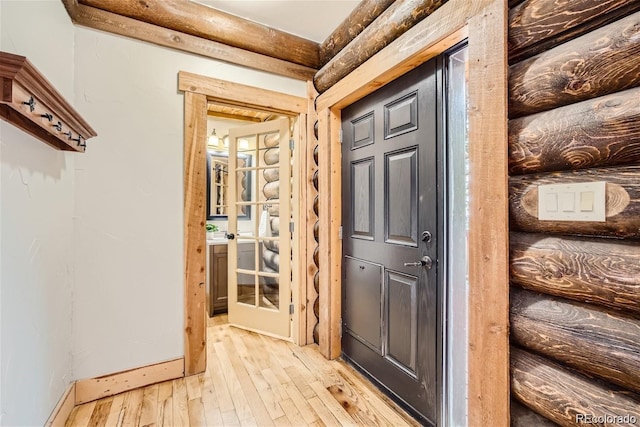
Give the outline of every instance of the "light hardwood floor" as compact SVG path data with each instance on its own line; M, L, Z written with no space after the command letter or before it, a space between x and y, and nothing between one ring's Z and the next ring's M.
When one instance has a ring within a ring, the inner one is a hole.
M157 384L78 406L73 411L67 421L66 426L246 426L323 426L354 425L377 426L415 426L420 425L374 387L358 373L342 361L327 361L319 354L315 345L303 347L228 326L225 315L208 319L208 359L206 373Z

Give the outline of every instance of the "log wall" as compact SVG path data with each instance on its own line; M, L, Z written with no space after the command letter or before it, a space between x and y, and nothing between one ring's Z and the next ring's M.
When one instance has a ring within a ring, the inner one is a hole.
M600 425L638 425L640 417L640 0L527 0L509 2L509 108L510 266L511 294L510 298L512 426L548 423L571 426L584 424L587 416L602 417ZM606 181L606 222L543 221L537 218L538 185L576 182Z

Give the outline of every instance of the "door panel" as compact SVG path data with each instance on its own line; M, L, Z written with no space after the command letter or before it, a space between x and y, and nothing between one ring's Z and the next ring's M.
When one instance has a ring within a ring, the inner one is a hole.
M343 356L370 375L380 386L412 409L425 424L437 424L438 351L437 297L438 293L437 258L440 233L438 228L437 107L438 86L436 60L432 60L343 110L342 121L344 141L342 145L344 254L343 299ZM369 285L363 286L364 271L369 270L371 265L377 265L381 279L367 278ZM422 264L423 256L433 259L433 268ZM421 239L427 230L432 239Z
M229 130L230 154L229 231L235 238L229 240L229 324L280 337L290 337L291 324L289 310L291 299L291 236L288 225L291 217L291 161L289 120L285 118ZM250 227L241 234L238 231L238 215L249 212ZM239 200L236 196L238 185L246 191L247 197ZM250 166L243 166L239 159L251 159ZM280 226L281 216L286 227L281 231ZM282 257L285 261L280 262L280 254L287 254Z

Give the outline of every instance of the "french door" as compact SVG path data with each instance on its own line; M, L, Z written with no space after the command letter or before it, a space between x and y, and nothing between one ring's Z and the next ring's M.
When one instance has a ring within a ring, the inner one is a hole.
M228 253L228 320L232 325L278 337L287 338L291 336L291 235L289 226L291 219L291 169L292 159L289 141L291 137L289 119L283 118L229 130ZM250 219L248 223L238 221L238 216Z

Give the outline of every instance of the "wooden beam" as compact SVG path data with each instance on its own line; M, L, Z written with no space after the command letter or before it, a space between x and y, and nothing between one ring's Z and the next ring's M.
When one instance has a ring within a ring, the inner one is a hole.
M469 120L469 185L468 276L469 290L468 335L469 343L468 366L469 377L468 414L469 425L509 425L509 347L508 324L509 298L508 243L507 126L507 9L505 0L492 1L484 11L469 20L469 98L468 102Z
M605 311L598 307L580 303L512 287L511 294L510 325L511 342L562 363L579 371L613 383L637 393L640 391L640 320L620 314Z
M511 354L512 392L516 398L543 416L562 426L571 427L585 423L576 418L578 414L594 417L635 417L636 421L640 419L640 396L593 380L567 369L547 359L517 348L511 347ZM634 425L628 421L611 421L604 423L597 423L603 425Z
M320 272L319 297L318 345L320 353L326 358L331 359L331 334L332 324L339 323L336 319L331 318L333 304L337 304L332 299L330 270L332 262L330 251L332 237L330 232L331 210L331 192L330 177L331 171L329 167L331 160L331 135L329 109L318 110L319 146L319 157L318 162L322 167L315 176L318 181L317 185L319 197L318 211L320 235L318 248L314 252L315 262Z
M626 166L613 169L591 169L569 172L511 177L510 182L510 206L512 230L542 233L562 234L640 239L640 166ZM606 181L606 222L550 221L538 220L538 193L537 186L548 184Z
M368 26L396 0L362 0L332 33L321 43L319 52L320 56L320 64L324 65L328 62Z
M634 14L591 32L510 67L509 83L509 112L511 119L544 111L634 87L640 84L640 61L636 60L640 53L640 45L637 41L640 36L640 11Z
M600 27L640 10L640 0L576 0L572 1L558 0L529 0L518 5L511 9L509 15L509 56L510 62L515 63Z
M318 97L317 102L317 109L332 107L343 108L353 103L387 83L415 68L421 64L438 55L466 38L468 34L467 22L472 17L480 14L492 0L469 1L465 0L449 0L445 4L394 41L386 48L379 52Z
M62 0L72 20L75 24L104 31L174 49L210 58L304 81L311 79L315 73L316 69L263 55L227 45L147 23L77 3L77 0Z
M134 0L79 0L79 3L144 22L264 55L313 68L319 67L319 47L318 43L253 22L199 3L186 0L146 0L142 2Z
M184 158L184 221L185 255L184 259L185 271L185 376L204 372L206 367L206 316L205 261L206 245L205 227L206 183L206 168L207 100L205 95L186 91L185 97Z
M112 396L127 391L144 387L149 385L182 377L184 376L184 359L180 358L174 360L168 361L94 378L77 380L75 389L75 404L78 405L105 397Z
M229 105L235 105L250 108L257 104L259 109L263 111L267 110L288 115L295 113L299 114L306 113L308 107L306 98L295 96L260 88L203 76L183 71L179 71L179 90L189 92L197 93L206 95L208 100L213 101L220 101Z
M510 260L511 282L527 289L619 310L640 314L640 251L637 243L563 236L558 237L541 234L510 233Z
M640 87L624 91L509 121L509 169L511 174L521 174L622 165L637 162L640 157Z
M366 28L347 46L339 52L325 65L320 69L313 79L315 87L320 93L324 92L348 74L396 39L424 18L440 7L447 0L397 0Z

